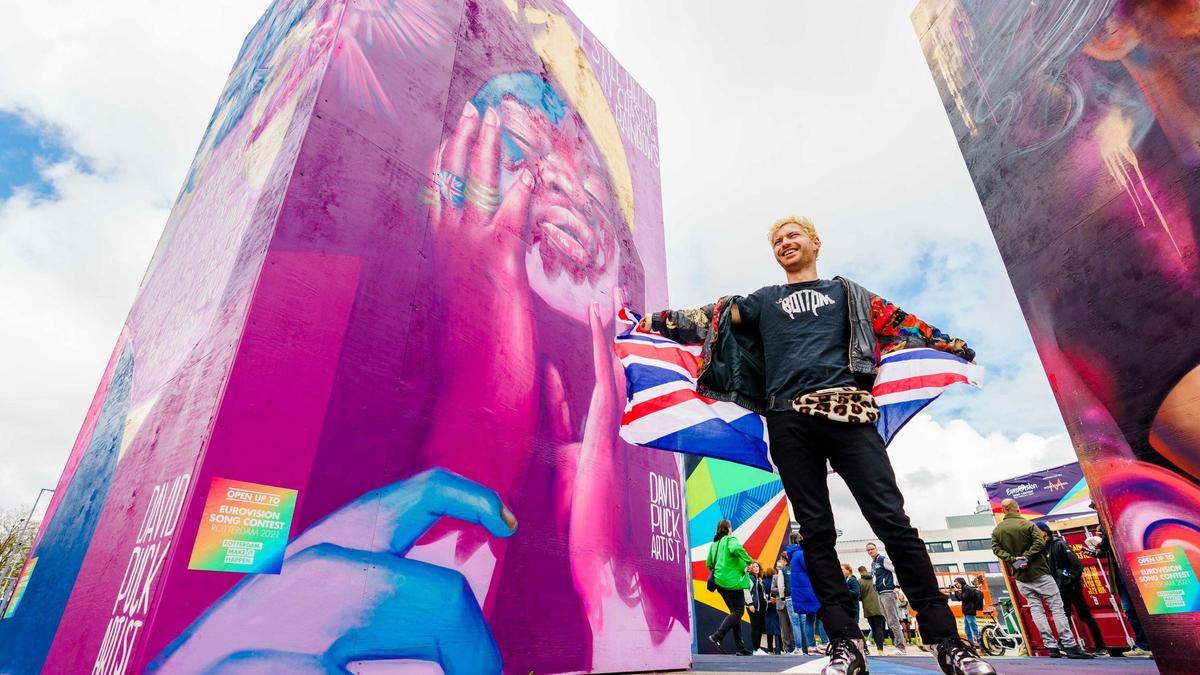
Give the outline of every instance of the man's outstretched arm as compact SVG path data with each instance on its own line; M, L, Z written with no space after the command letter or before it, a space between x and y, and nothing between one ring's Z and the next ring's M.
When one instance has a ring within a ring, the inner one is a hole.
M879 296L871 296L871 317L873 329L878 336L918 341L929 347L952 353L969 361L975 361L975 352L962 339L952 337L914 315L906 312L894 304Z
M715 308L715 303L697 309L675 310L665 310L649 313L641 319L640 326L643 330L651 330L682 344L701 344L707 337ZM737 322L736 307L734 307L734 321Z

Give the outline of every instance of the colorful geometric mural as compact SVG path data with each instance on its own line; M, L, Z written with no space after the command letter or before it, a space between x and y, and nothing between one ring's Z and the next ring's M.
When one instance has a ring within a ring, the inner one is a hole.
M696 636L713 634L728 612L727 606L718 594L707 589L709 573L705 563L718 521L728 518L734 527L733 533L752 557L766 569L774 567L788 529L790 516L781 481L775 474L722 460L686 456L688 537L692 545L690 556L696 628ZM717 653L711 645L702 639L697 646L701 653Z
M1200 342L1194 337L1200 310L1200 6L1193 0L1064 0L1060 2L999 3L988 0L922 0L914 11L913 21L951 123L1103 521L1121 558L1174 546L1200 553ZM1200 613L1148 615L1138 602L1158 664L1165 672L1200 672L1200 654L1194 648Z
M626 445L617 437L623 384L611 354L614 308L667 305L655 104L586 28L558 0L278 0L250 32L231 72L68 461L32 555L38 561L11 616L0 621L0 673L341 672L355 662L432 661L446 673L636 671L687 668L690 654L682 476L675 456Z

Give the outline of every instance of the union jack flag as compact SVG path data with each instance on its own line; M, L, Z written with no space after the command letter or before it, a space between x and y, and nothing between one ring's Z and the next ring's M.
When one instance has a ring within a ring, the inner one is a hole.
M733 403L714 400L700 395L696 390L701 346L683 345L637 327L640 316L624 307L618 313L618 323L624 327L615 338L615 349L624 370L627 388L627 403L621 423L620 436L630 444L721 459L771 471L765 418ZM951 354L927 347L894 351L882 357L872 392L881 412L877 427L887 445L907 421L952 385L959 383L981 386L983 368Z

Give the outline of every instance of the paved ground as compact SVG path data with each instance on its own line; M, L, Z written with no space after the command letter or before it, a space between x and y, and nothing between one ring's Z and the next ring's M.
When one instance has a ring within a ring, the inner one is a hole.
M1000 675L1031 675L1045 673L1058 673L1064 675L1078 673L1106 673L1126 675L1156 675L1158 671L1152 660L1132 658L1103 658L1084 661L1060 659L1017 657L1001 657L989 659ZM694 655L692 672L713 672L750 674L771 673L818 673L827 660L823 657L801 656L757 656L745 657L710 655ZM869 666L871 675L927 675L941 672L932 656L923 654L901 657L870 657Z

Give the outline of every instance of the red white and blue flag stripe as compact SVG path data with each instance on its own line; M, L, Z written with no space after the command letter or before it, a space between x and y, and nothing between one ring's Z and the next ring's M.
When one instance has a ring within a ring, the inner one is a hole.
M695 390L701 347L681 344L637 327L640 316L626 308L618 312L618 324L623 327L615 339L615 349L624 370L627 388L627 401L619 433L626 442L647 447L722 459L770 471L774 470L769 458L765 418L736 404L703 397ZM886 445L907 421L953 384L962 383L980 386L983 369L956 356L933 349L904 349L883 356L873 392L881 413L877 426Z

